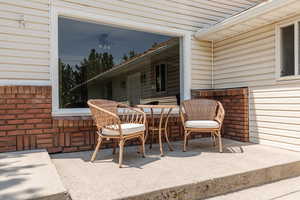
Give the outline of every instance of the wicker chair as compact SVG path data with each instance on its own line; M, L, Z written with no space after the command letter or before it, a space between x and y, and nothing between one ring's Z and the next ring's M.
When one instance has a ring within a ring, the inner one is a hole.
M196 132L208 133L209 132L214 140L215 145L215 136L217 136L219 145L219 151L222 152L222 147L221 130L225 114L224 108L223 108L222 104L218 101L206 99L194 99L192 100L187 100L183 101L180 107L180 113L184 129L184 142L183 151L186 151L187 140L189 135Z
M122 167L124 144L127 140L139 138L141 141L141 148L143 157L145 157L145 140L144 133L145 131L146 117L145 113L138 109L133 108L126 105L114 101L104 100L89 100L88 103L90 109L94 120L98 130L97 132L99 136L97 145L90 161L94 161L101 145L101 143L104 139L111 140L109 139L115 140L113 151L113 155L115 153L116 143L119 142L119 167Z

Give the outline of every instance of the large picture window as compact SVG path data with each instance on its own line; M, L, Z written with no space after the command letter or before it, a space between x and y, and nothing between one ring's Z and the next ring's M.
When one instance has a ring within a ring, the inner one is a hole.
M86 108L88 99L109 99L125 103L131 105L156 103L161 104L170 103L175 104L178 102L180 87L180 71L179 67L180 59L180 47L179 38L115 27L71 19L63 17L58 17L58 52L59 82L59 108ZM168 65L160 63L168 63Z

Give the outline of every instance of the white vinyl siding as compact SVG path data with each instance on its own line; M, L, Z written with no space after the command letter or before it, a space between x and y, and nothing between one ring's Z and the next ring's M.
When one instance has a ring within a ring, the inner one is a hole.
M212 44L211 42L203 41L198 41L194 39L192 41L192 46L191 53L192 59L191 63L192 67L191 70L192 76L191 74L192 80L192 89L211 89L212 85Z
M50 59L50 3L55 7L73 9L83 12L99 14L146 24L188 31L192 33L198 29L210 26L253 6L260 1L247 1L243 0L229 1L222 1L216 0L212 2L204 0L197 1L191 0L161 0L159 1L153 0L69 0L5 0L0 2L0 80L37 80L50 81L50 69L49 71ZM211 74L209 67L210 59L208 43L204 43L199 50L199 43L193 40L192 59L192 79L192 88L196 89L203 88L209 88L211 81ZM25 28L20 27L18 20L24 14L25 22Z
M38 1L28 0L24 1L18 0L12 1L1 1L0 4L0 80L37 80L48 81L50 73L49 66L50 47L49 40L49 9L48 0L42 0ZM24 14L25 28L18 20L22 18Z
M271 24L247 33L214 43L214 88L228 88L249 86L249 117L250 141L276 146L293 150L300 151L300 80L295 80L279 81L276 79L275 32L275 24Z

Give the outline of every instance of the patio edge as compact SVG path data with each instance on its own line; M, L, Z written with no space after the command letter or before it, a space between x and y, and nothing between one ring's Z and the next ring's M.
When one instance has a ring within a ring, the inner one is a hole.
M138 195L126 197L117 200L157 200L155 199L173 200L177 199L184 200L198 200L216 196L240 190L269 183L277 181L294 177L300 176L300 161L296 161L289 163L285 164L277 165L271 167L254 170L238 174L222 177L212 179L200 182L158 190Z

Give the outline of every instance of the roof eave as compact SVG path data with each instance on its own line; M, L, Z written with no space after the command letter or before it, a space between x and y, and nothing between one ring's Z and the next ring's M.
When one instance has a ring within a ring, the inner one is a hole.
M269 12L278 8L284 7L284 6L296 1L298 0L269 0L239 14L229 18L209 28L203 29L198 30L194 35L195 38L201 40L214 40L210 36L213 34L223 30L227 28L244 22L250 19L252 19L262 15L267 12Z

